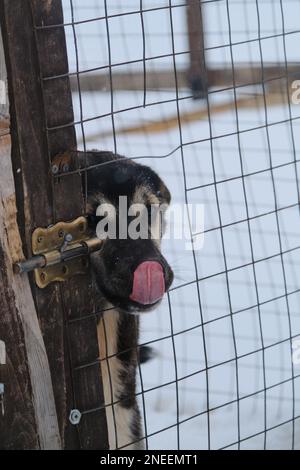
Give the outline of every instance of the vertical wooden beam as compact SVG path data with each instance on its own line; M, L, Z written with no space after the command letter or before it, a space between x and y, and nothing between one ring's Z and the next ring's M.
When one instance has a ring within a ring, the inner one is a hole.
M18 229L15 190L11 160L11 143L8 116L8 100L2 108L2 114L0 118L1 131L0 138L0 290L0 341L4 343L6 351L6 357L0 360L0 380L4 385L4 416L0 413L0 449L60 449L60 439L48 360L29 283L28 278L15 276L13 272L13 264L22 257L22 243ZM6 85L6 72L1 33L0 31L0 78Z
M54 179L51 170L51 160L57 153L76 148L72 100L69 83L67 55L64 28L60 26L51 29L44 26L64 24L61 0L0 0L2 25L4 33L3 38L8 68L9 94L11 101L11 125L13 141L13 162L17 191L18 219L26 255L31 256L31 232L38 226L45 227L60 220L70 220L84 213L81 176L71 175L61 179ZM70 411L75 408L82 412L100 408L104 404L100 368L96 360L99 356L95 319L80 321L80 317L95 312L97 308L95 290L90 276L79 276L62 285L54 284L43 290L38 289L31 278L32 289L46 346L52 379L61 438L63 447L69 449L83 448L94 449L108 448L105 411L84 414L78 426L71 425L69 419ZM92 366L80 368L75 367L90 362L96 363ZM53 80L42 80L46 77L53 76Z
M187 21L189 45L190 57L190 66L188 74L188 80L195 99L205 97L207 93L207 74L204 56L205 52L204 31L203 10L203 6L201 6L201 0L187 0Z
M40 449L58 450L61 446L49 365L44 342L40 328L29 282L26 276L14 276L13 271L13 263L23 257L21 240L18 229L16 204L13 175L11 165L10 136L0 136L0 266L0 337L6 348L6 365L0 367L4 371L0 375L5 387L4 400L5 415L0 415L0 449Z

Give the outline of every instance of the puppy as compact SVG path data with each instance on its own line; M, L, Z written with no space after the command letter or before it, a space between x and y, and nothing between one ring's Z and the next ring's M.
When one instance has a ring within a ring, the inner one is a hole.
M84 153L76 153L81 168L90 168L87 172L85 179L87 187L89 227L93 236L97 233L97 227L103 218L103 214L99 216L98 208L109 205L116 209L108 216L117 219L111 222L115 223L117 236L112 239L108 236L104 241L101 251L91 255L91 262L96 283L101 294L103 314L98 326L98 335L101 365L109 438L110 449L140 449L144 448L142 422L136 396L136 377L140 363L149 355L149 350L139 348L139 319L137 314L147 312L156 307L173 281L173 272L160 251L161 230L156 231L157 236L151 237L154 224L163 224L163 214L159 213L155 220L151 216L151 207L170 205L170 192L157 174L150 168L109 152L92 151ZM149 237L142 239L120 238L119 231L121 223L127 227L132 221L132 217L120 213L120 196L126 196L128 207L134 204L141 204L146 208L149 224Z

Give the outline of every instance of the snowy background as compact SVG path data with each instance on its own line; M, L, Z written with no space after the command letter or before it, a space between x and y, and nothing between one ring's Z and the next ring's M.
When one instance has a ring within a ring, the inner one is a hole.
M222 87L210 89L208 101L194 101L188 88L162 90L147 89L145 106L143 92L114 91L82 92L80 105L79 94L74 92L74 106L78 140L82 148L95 148L112 150L150 165L157 170L170 188L174 202L205 203L205 236L203 249L195 254L184 250L183 242L165 240L163 250L176 274L175 282L160 308L142 319L141 343L150 343L156 352L155 360L143 367L138 376L141 408L144 414L147 443L150 449L176 449L179 445L181 449L235 448L254 449L291 448L293 434L296 448L300 448L300 367L291 363L291 338L300 336L300 247L299 188L298 184L300 139L299 124L300 106L288 105L285 99L276 105L238 110L238 120L234 109L214 114L183 126L181 135L178 126L160 133L120 134L118 129L164 119L188 112L211 109L221 103L232 103L233 89L225 91ZM174 70L169 0L115 0L73 1L73 19L70 1L64 0L65 23L76 23L66 27L71 74L80 70L82 76L98 69L108 75L110 63L112 72L143 72L143 46L145 47L146 71ZM300 2L296 0L211 0L203 2L208 68L231 68L231 48L235 67L248 63L280 64L289 63L299 63L300 28ZM187 70L189 62L185 2L172 0L172 6L177 70ZM236 90L238 100L261 92L263 88L248 86ZM140 7L142 3L145 33L143 41ZM77 55L75 50L74 31L77 39ZM253 270L251 244L255 263ZM245 176L243 185L241 162ZM110 54L107 40L109 30Z

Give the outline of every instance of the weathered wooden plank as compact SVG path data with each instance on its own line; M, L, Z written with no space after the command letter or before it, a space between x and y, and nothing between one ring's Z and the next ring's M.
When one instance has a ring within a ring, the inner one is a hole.
M6 358L0 358L7 362L7 367L0 366L0 371L5 370L5 374L0 374L0 382L2 379L5 387L5 414L3 418L0 414L0 448L30 448L57 449L61 448L52 384L47 356L30 287L28 276L14 276L12 267L14 262L23 257L21 240L17 223L17 214L15 190L11 158L11 144L9 124L9 120L0 117L2 133L0 140L0 241L1 274L2 280L0 287L1 292L0 337L4 343L6 351ZM0 78L6 84L7 78L1 30L0 33L0 57L1 69ZM8 97L6 97L6 107L2 108L4 117L8 118Z
M59 220L70 220L84 212L81 178L77 174L54 180L51 171L51 160L58 153L77 146L73 125L61 129L49 131L52 126L63 126L73 122L72 102L68 77L53 80L43 81L44 76L68 73L68 68L64 32L62 28L34 30L34 26L60 23L63 19L61 0L42 2L35 0L2 0L2 19L5 31L4 43L7 55L10 92L12 99L12 131L14 146L13 158L18 200L19 220L27 255L31 255L31 232L38 226L46 226ZM69 423L69 413L74 407L85 406L85 410L101 406L103 402L100 367L94 368L92 374L87 368L75 379L74 366L99 356L96 325L88 327L84 321L79 321L69 326L69 320L95 311L97 307L93 287L89 276L80 276L63 285L51 285L41 292L32 282L32 288L49 359L62 444L64 448L87 448L94 449L107 448L106 412L84 415L77 429Z
M0 449L7 449L18 448L39 449L37 430L37 425L32 401L32 397L29 368L24 338L24 333L15 302L14 295L10 281L12 276L9 272L11 266L6 254L7 246L7 236L5 232L5 220L3 212L4 208L3 201L7 198L2 196L2 188L6 173L2 169L4 160L10 158L10 140L8 136L1 136L0 141L0 163L1 167L0 190L0 301L0 337L6 347L6 366L0 365L0 381L5 385L5 417L0 416Z
M23 257L21 240L17 223L17 213L14 183L11 161L11 148L9 136L1 136L0 141L0 277L0 338L5 342L7 366L0 366L6 368L3 380L5 387L5 417L0 416L0 449L60 449L61 446L53 392L48 360L29 283L28 276L15 276L13 272L13 264L19 259Z

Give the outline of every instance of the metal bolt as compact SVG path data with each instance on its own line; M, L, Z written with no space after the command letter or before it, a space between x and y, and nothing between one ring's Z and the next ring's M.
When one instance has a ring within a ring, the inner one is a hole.
M58 165L55 164L51 166L53 167L51 169L53 175L54 173L54 175L58 173L59 169Z
M81 417L82 416L79 410L77 409L72 409L70 413L69 420L72 425L78 425L80 423Z
M66 234L64 237L64 241L60 249L61 252L64 252L67 248L69 244L73 241L73 237L72 234ZM59 232L59 234L60 239L62 235Z
M73 241L73 237L72 234L66 234L65 239L66 242L69 243Z

